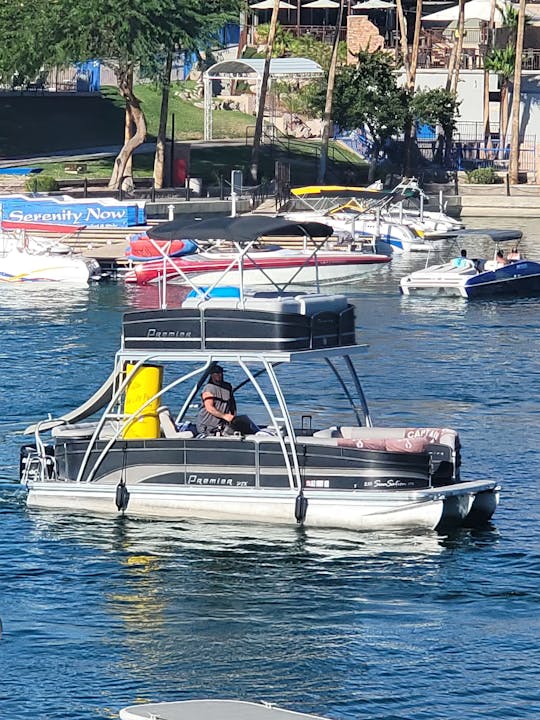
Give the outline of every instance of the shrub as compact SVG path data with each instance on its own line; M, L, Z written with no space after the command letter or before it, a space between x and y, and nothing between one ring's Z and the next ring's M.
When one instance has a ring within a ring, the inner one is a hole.
M492 167L485 167L483 168L477 168L471 171L467 172L467 179L470 184L495 184L500 182L501 180Z
M27 179L25 185L27 191L32 192L50 192L59 191L59 186L57 180L51 176L43 175L35 175L37 176L32 176Z

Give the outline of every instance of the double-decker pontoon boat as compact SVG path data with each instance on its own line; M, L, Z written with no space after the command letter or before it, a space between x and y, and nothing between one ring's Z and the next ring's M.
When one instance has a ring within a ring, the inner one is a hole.
M193 291L180 308L129 312L124 315L121 343L109 382L82 407L55 420L44 420L27 429L36 439L21 449L21 481L27 486L29 506L172 518L203 518L211 520L276 523L359 530L387 528L429 529L487 522L497 506L499 487L494 480L463 480L460 475L460 443L456 431L446 428L374 427L355 364L365 347L356 343L354 308L343 295L248 292L241 286L213 297L211 289ZM239 416L216 435L197 431L195 405L216 362L234 374L237 403L254 408L250 418ZM327 404L334 424L320 423ZM95 422L81 422L100 410L101 414ZM200 237L213 225L200 223Z

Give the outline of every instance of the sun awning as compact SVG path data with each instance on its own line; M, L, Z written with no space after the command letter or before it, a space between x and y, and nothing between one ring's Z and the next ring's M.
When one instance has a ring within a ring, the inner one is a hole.
M226 217L221 216L204 220L194 220L192 216L185 219L181 217L153 228L147 233L150 238L162 240L183 239L191 239L200 241L221 240L246 244L254 241L261 237L284 237L288 236L329 237L333 232L333 228L327 224L316 222L296 222L276 217L249 215L248 216Z

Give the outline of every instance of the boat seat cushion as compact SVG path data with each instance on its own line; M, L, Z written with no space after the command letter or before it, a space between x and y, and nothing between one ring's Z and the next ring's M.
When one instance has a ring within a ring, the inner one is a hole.
M368 439L359 439L345 438L336 440L339 447L353 447L358 449L375 450L379 450L391 452L406 452L417 453L426 452L427 448L430 443L428 439L419 437L417 438L390 438Z
M90 439L93 435L98 425L98 422L83 422L79 423L65 423L54 427L51 431L52 438L60 439ZM109 439L116 436L118 430L117 423L108 421L104 423L99 435L99 439Z
M172 417L168 407L162 406L158 408L157 413L159 418L161 429L165 438L172 438L189 439L195 436L194 432L191 430L178 429Z
M368 449L367 442L374 443L381 440L392 446L392 441L404 440L415 441L420 439L425 441L425 446L435 444L444 445L455 451L459 446L459 439L457 434L454 430L446 428L428 428L424 427L414 428L400 428L345 426L332 426L332 427L315 432L313 437L324 438L338 438L357 441L362 441L363 445L356 445ZM395 448L401 447L405 443L396 443ZM410 445L420 447L420 443L415 442ZM382 449L382 446L373 447L372 449Z

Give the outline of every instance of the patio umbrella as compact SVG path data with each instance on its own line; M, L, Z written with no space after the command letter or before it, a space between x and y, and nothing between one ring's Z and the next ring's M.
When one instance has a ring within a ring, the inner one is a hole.
M340 3L333 0L312 0L309 2L305 3L302 7L311 9L311 20L313 25L313 9L325 9L325 15L324 24L328 26L328 10L338 8Z
M273 9L274 5L274 0L262 0L251 5L250 4L250 9L259 10L266 10ZM280 0L279 5L279 9L296 9L296 6L290 3L285 0Z
M356 10L367 10L386 9L390 9L396 7L395 3L388 0L366 0L363 2L359 2L351 7L351 9Z
M478 20L489 21L491 8L491 0L471 0L465 3L464 8L464 17L465 21L472 20ZM459 15L459 4L422 17L422 21L431 21L450 22L458 19ZM502 20L501 6L505 7L506 3L496 3L494 19L496 23L500 23Z
M327 9L334 8L338 8L340 3L333 0L313 0L310 2L306 3L301 7L318 8Z

